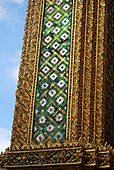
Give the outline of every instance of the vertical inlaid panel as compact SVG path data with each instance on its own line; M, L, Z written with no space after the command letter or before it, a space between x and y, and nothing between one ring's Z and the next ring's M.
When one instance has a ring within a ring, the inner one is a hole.
M54 1L46 0L45 5L44 18L42 30L41 48L41 52L39 58L39 62L38 79L36 93L35 111L34 118L33 140L38 143L42 140L47 142L50 138L54 140L60 139L61 140L65 138L66 136L67 111L68 84L69 82L69 74L70 52L71 31L72 17L72 0L69 1L61 0Z

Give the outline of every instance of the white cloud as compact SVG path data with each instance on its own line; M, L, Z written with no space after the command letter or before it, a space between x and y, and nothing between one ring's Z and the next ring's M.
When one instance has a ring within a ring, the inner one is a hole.
M3 20L11 20L12 17L12 20L15 19L15 15L13 7L12 10L10 7L9 9L9 4L12 4L10 3L14 4L21 5L19 6L23 5L25 0L0 0L0 21ZM13 13L13 18L12 15L12 11Z
M22 52L18 51L15 56L15 57L10 58L10 62L9 60L11 67L10 65L7 69L8 77L15 79L16 79L17 82L18 79L19 69L21 58L21 53Z
M0 4L11 3L16 3L20 5L22 5L24 2L24 0L9 0L11 1L7 0L0 0Z
M9 72L9 77L14 79L18 80L18 75L19 69L18 65L17 67L15 66L13 67L9 67L7 70L8 74Z
M13 3L14 2L20 5L22 5L24 2L24 0L11 0L9 1ZM6 0L8 1L10 0Z
M2 6L0 6L0 20L1 20L5 17L6 13L6 11L4 7Z
M5 128L0 128L0 153L5 151L6 148L10 147L10 141L11 131Z

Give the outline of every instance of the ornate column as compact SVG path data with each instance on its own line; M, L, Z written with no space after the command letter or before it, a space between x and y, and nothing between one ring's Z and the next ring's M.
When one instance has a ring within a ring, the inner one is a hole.
M11 145L10 149L5 152L5 155L0 156L0 166L7 168L28 168L32 167L41 168L69 168L76 169L74 168L84 169L88 167L92 169L99 168L110 168L112 161L112 147L105 142L105 118L107 120L107 113L105 113L106 105L106 70L107 48L107 0L33 0L29 0L28 3L23 46L22 51L22 55L19 73L19 78L16 93L16 101L14 118L12 130ZM110 50L109 44L107 49Z

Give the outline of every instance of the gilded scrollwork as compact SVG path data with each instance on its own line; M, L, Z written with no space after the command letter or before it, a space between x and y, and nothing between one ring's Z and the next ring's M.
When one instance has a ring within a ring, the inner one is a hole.
M29 138L28 134L29 126L29 120L31 119L29 116L31 100L31 96L33 83L34 71L35 56L36 56L37 41L38 27L41 4L41 1L35 0L29 0L28 5L26 18L25 31L23 41L22 55L21 59L21 63L19 73L19 78L16 92L15 93L16 97L16 101L14 114L14 118L12 130L11 144L11 148L14 149L15 146L17 146L19 151L19 149L20 147L27 146L28 138Z
M97 97L96 104L96 142L99 143L104 142L104 122L105 124L104 117L104 109L105 105L104 101L105 95L105 78L104 80L105 73L104 69L105 65L104 66L105 62L105 45L106 45L105 38L104 29L106 28L104 27L105 21L105 0L99 0L98 3L98 9L99 7L98 14L98 23L97 21L98 29L98 49L97 55L98 53L97 64L97 68L96 83L96 99Z

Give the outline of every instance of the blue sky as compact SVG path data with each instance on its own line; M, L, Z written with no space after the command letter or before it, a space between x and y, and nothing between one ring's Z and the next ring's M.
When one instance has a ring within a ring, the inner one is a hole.
M4 151L5 148L9 146L11 131L12 127L13 117L15 105L15 91L17 87L18 71L18 70L20 63L22 45L23 41L24 29L25 20L28 0L0 0L0 151Z

